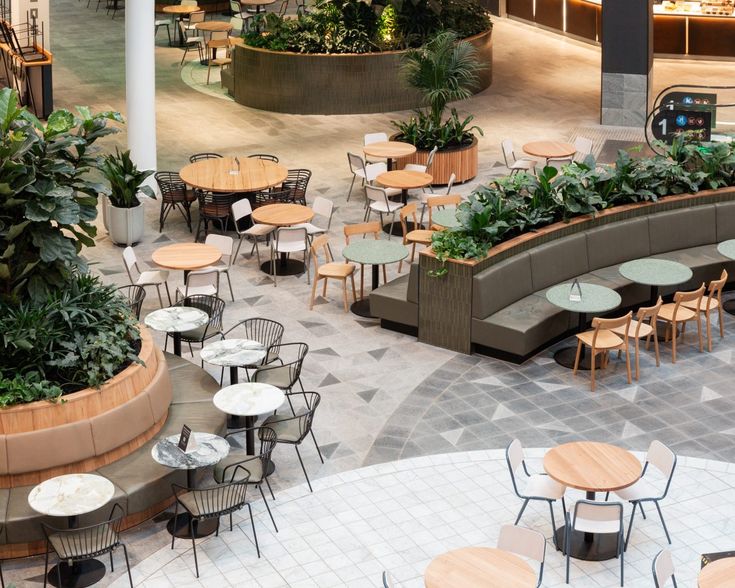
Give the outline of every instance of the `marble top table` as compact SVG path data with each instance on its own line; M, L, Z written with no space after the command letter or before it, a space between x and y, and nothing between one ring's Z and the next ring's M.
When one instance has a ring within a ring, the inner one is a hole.
M230 368L230 384L236 384L238 380L238 368L243 367L257 365L265 358L267 351L264 345L258 341L232 338L234 339L223 339L207 345L201 349L201 359L214 365Z
M184 306L173 306L153 311L147 315L144 320L145 325L155 330L172 334L174 345L174 353L181 357L181 333L195 329L204 325L208 322L209 318L207 313L197 308Z
M735 239L733 239L718 243L717 249L720 254L730 259L735 260ZM727 312L731 314L735 314L735 299L730 299L723 301L722 308Z
M438 210L432 213L431 224L438 225L447 228L451 228L458 227L460 224L456 217L456 208L448 208L446 209Z
M551 304L569 311L578 313L578 332L583 332L586 322L586 314L590 313L599 314L607 312L620 306L622 300L619 294L613 290L604 286L584 282L580 282L581 300L570 300L572 283L559 284L548 289L546 293L546 298ZM556 362L565 367L573 369L576 356L576 345L560 349L553 355ZM578 369L590 369L592 359L587 356L585 347L583 345ZM575 294L579 293L575 289Z
M213 401L215 407L229 415L236 417L245 417L246 437L246 449L248 454L255 455L255 442L253 428L258 415L269 413L274 411L282 405L285 399L283 391L274 386L263 383L248 382L232 385L224 388L215 394ZM233 428L241 427L236 419L232 419Z
M113 483L101 475L80 473L64 475L49 479L34 487L28 495L28 504L34 510L42 514L50 516L67 517L69 529L78 527L77 516L97 510L104 506L113 498L115 490ZM61 562L49 570L48 581L55 586L59 586L58 577L60 572L62 586L86 587L95 584L105 576L105 564L95 559L90 559L70 565L65 562Z
M342 254L345 259L361 265L367 264L372 265L372 290L378 289L379 284L379 267L385 264L396 263L406 258L409 254L409 249L400 243L394 241L374 239L360 239L353 241L342 250ZM367 318L374 318L370 312L369 298L363 298L361 290L361 299L351 304L351 311L359 316Z
M151 450L151 456L157 463L171 468L187 470L187 485L190 489L195 487L195 470L200 467L212 466L228 455L230 448L229 443L223 438L214 434L199 432L192 432L191 436L196 442L197 446L195 450L185 453L178 446L180 435L172 435L157 442ZM170 533L179 538L191 538L188 513L179 513L169 521L167 528ZM202 521L195 521L194 528L195 537L203 537L214 533L217 528L218 519L207 519Z

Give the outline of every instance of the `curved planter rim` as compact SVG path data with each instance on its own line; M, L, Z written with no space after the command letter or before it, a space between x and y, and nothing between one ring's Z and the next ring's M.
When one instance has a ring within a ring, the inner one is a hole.
M443 153L445 154L458 152L471 149L478 144L478 137L473 134L472 136L473 138L471 143L464 145L458 146L442 149L437 150L437 153ZM421 149L417 148L416 153L428 153L432 150L426 149ZM392 141L396 140L400 133L395 133L388 138Z

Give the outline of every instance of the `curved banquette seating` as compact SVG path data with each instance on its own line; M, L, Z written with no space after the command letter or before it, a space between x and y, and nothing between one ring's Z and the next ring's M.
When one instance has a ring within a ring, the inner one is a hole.
M168 398L170 404L153 407L146 395L140 395L149 405L129 406L119 407L125 414L104 413L105 421L98 423L100 429L93 438L97 443L101 439L113 447L117 439L126 436L122 429L143 426L138 421L147 419L152 409L168 415L157 435L123 458L98 468L93 472L108 478L115 486L114 502L119 502L126 512L124 528L138 524L166 508L172 500L171 483L186 485L186 471L164 467L151 458L151 449L159 438L179 433L186 423L192 430L220 434L226 430L226 416L212 405L212 397L219 389L217 382L204 370L175 355L165 354L173 395ZM57 526L66 524L66 519L46 517L32 510L28 504L28 495L35 484L0 489L0 522L4 523L0 537L0 557L10 557L26 555L43 550L42 521ZM65 448L50 429L46 452L73 453L88 442L86 434L79 435L77 442L67 435L62 442L70 447ZM100 521L100 510L78 518L80 526ZM105 518L109 509L101 509Z
M723 266L735 280L735 263L717 252L717 243L735 238L735 202L722 202L662 211L599 225L516 252L478 272L471 279L471 341L473 350L513 361L523 361L554 341L564 337L577 327L578 317L553 305L546 300L545 293L550 286L575 279L612 287L622 296L622 305L613 315L624 308L636 306L649 300L650 288L623 278L618 271L619 265L628 260L650 257L679 261L692 269L693 277L689 282L660 290L664 296L676 290L691 289L719 276ZM418 306L413 302L420 297L408 287L410 276L403 276L371 293L371 311L382 320L396 321L404 325L414 325L405 317L412 317ZM414 282L431 278L422 276Z

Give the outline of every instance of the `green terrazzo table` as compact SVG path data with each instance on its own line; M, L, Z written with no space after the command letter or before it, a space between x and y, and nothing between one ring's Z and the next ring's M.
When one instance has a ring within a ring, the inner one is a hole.
M459 227L459 222L456 218L456 208L449 208L447 209L438 210L432 213L432 218L431 223L447 228Z
M717 249L720 254L730 259L735 260L735 239L730 240L718 244ZM722 302L722 309L729 313L735 315L735 299L730 299Z
M370 239L366 238L355 240L345 247L341 253L346 260L362 265L372 265L372 290L378 289L379 284L379 267L382 265L401 261L408 256L410 250L398 242L388 240ZM351 311L355 314L367 318L374 318L370 312L369 298L363 298L361 293L361 299L351 304Z
M584 282L580 282L581 300L570 300L572 283L559 284L546 291L546 298L551 304L569 311L578 313L579 320L578 327L578 332L582 332L586 326L586 313L604 313L620 306L622 300L619 294L613 290L604 286ZM554 355L555 361L564 367L573 368L576 356L576 346L570 346L558 350ZM592 359L587 356L585 347L583 345L578 369L590 370ZM576 287L574 293L578 294Z

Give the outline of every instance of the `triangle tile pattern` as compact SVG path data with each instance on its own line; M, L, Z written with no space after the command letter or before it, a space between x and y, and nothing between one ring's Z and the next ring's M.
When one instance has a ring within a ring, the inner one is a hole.
M379 389L369 389L371 390L367 390L359 392L358 391L358 396L360 396L365 402L369 404L371 402L378 390Z

